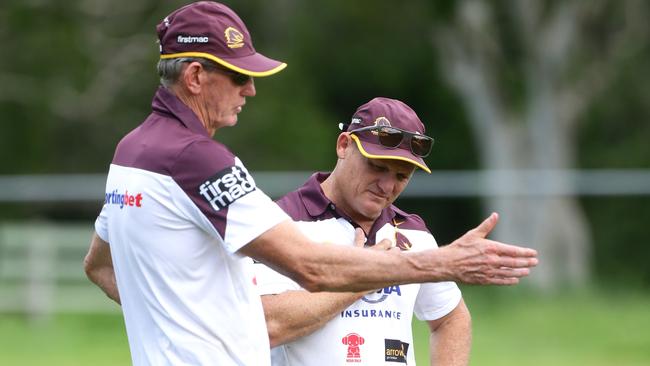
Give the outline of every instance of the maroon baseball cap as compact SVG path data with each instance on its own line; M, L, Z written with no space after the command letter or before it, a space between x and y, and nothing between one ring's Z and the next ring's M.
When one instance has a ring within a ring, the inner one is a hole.
M377 97L359 107L354 114L349 124L342 124L342 130L352 132L361 128L373 126L388 126L403 130L418 135L425 135L425 127L415 112L407 105L399 100L381 97ZM391 159L409 162L427 172L432 173L421 156L414 154L410 145L409 140L405 138L398 146L393 148L382 145L376 132L372 131L362 131L350 135L356 143L359 150L365 157L372 159Z
M188 57L199 57L209 59L230 69L244 74L256 77L268 76L278 72L287 67L285 63L271 59L259 53L254 49L251 37L244 23L234 11L222 4L210 1L200 1L185 6L171 13L156 27L160 46L161 59Z

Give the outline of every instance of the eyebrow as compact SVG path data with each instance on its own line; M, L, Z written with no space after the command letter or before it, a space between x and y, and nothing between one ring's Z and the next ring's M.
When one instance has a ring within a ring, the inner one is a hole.
M370 165L395 172L397 174L403 175L407 177L411 177L414 172L417 169L413 168L407 172L406 171L391 169L389 165L389 164L376 163L378 162L375 160L383 160L381 159L372 159L366 158L366 159ZM387 159L385 160L389 160L391 159Z

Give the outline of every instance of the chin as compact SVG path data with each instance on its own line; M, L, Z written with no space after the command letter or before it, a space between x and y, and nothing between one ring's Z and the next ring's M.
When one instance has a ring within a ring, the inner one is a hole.
M238 121L237 117L235 116L236 117L228 120L222 121L220 121L215 123L218 127L219 128L228 127L232 127L236 125Z
M379 205L371 207L366 207L363 211L363 215L366 217L370 218L375 219L380 216L381 212L382 211L384 207Z

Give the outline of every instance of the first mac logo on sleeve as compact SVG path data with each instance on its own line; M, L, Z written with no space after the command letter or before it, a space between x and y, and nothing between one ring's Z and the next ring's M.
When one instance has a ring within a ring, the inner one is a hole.
M212 207L216 212L228 206L240 198L255 190L256 188L254 181L245 169L235 165L227 168L215 174L199 186L198 192Z

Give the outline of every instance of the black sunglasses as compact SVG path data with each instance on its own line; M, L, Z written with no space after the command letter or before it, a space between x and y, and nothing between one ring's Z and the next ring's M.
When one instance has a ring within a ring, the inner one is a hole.
M403 130L395 127L387 126L367 126L347 132L352 133L356 133L366 131L371 131L373 135L377 136L382 146L389 148L396 148L401 145L405 138L408 139L411 152L415 155L421 157L427 157L431 151L434 141L432 137Z
M252 78L251 76L244 74L238 72L227 68L222 66L215 63L205 64L206 63L201 63L204 68L211 70L216 70L224 74L228 75L231 80L235 85L239 86L243 86L247 84Z

